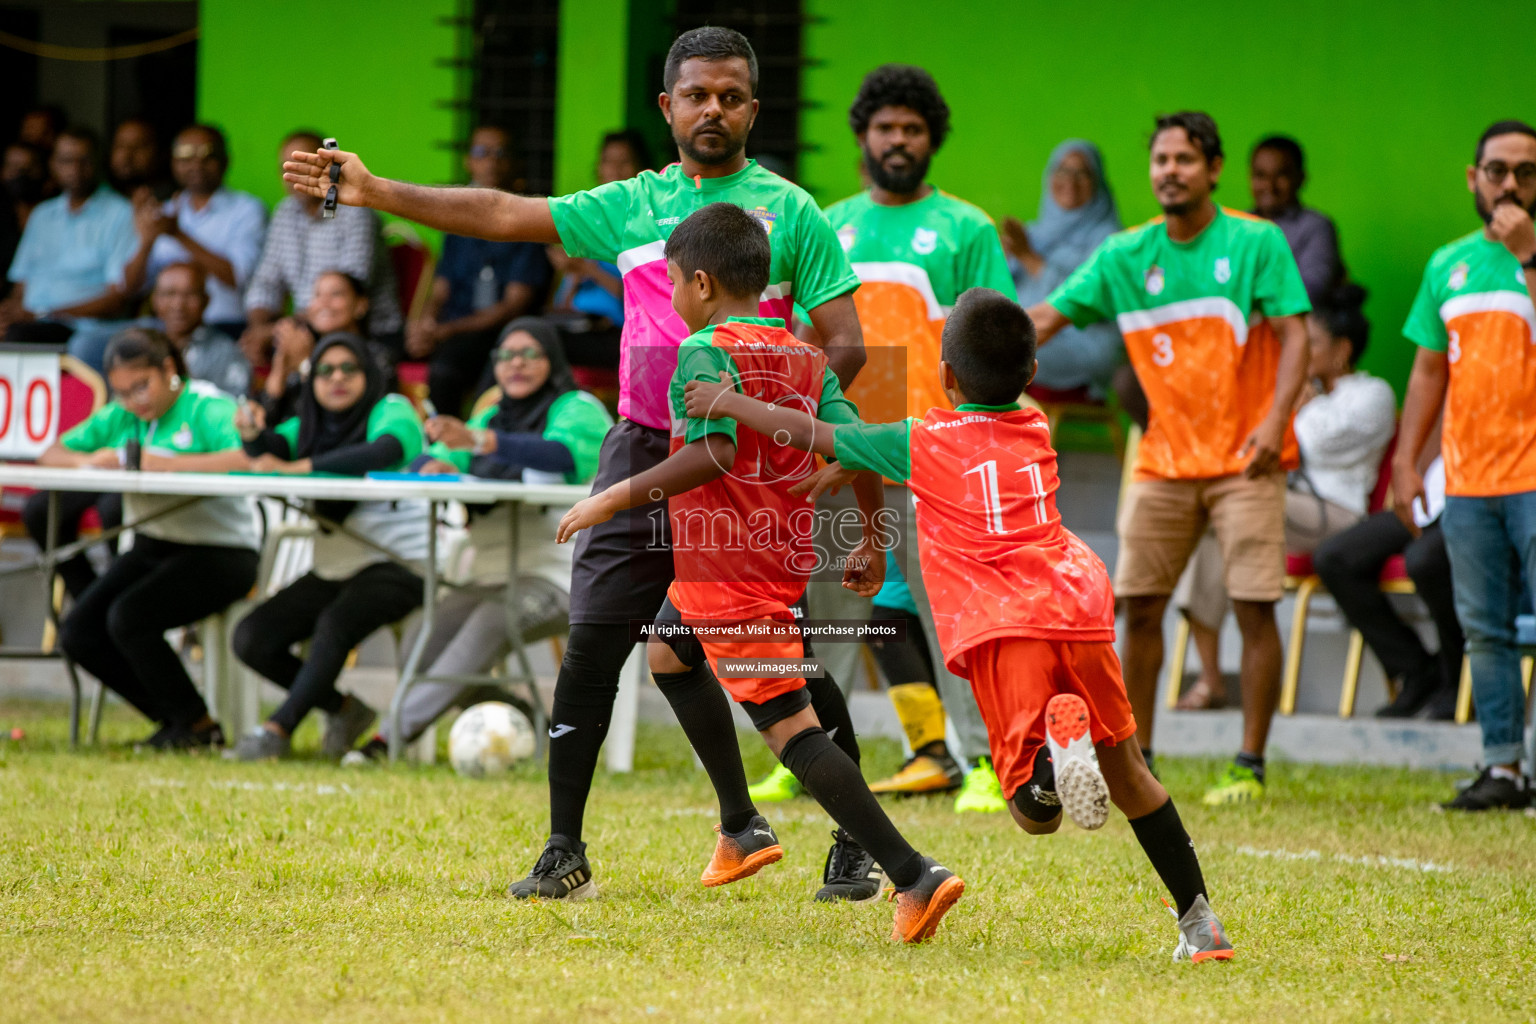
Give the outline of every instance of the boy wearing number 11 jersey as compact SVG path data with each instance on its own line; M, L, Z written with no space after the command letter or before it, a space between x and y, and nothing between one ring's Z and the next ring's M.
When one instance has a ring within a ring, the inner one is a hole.
M1176 901L1180 936L1174 959L1230 959L1234 951L1210 905L1194 848L1167 793L1148 770L1134 742L1136 727L1114 650L1114 597L1103 563L1062 525L1053 499L1059 480L1045 416L1014 401L1035 372L1035 329L1022 308L996 291L974 288L961 295L943 329L940 383L955 409L930 409L925 416L888 424L832 424L737 393L727 383L690 383L685 400L689 416L728 417L762 435L909 484L915 497L920 561L944 658L951 671L969 679L987 727L994 764L1015 821L1031 835L1056 831L1063 809L1083 828L1101 827L1111 800L1126 814L1142 847Z

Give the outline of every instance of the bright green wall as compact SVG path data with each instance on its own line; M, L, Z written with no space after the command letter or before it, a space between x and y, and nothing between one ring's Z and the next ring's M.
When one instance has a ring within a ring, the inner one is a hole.
M232 159L227 184L256 194L272 205L282 196L276 151L284 133L305 126L336 137L341 147L358 152L374 173L432 184L460 180L457 162L443 145L459 136L456 111L445 105L461 90L455 71L437 63L456 54L459 30L438 20L457 13L459 0L330 0L200 0L198 116L221 126L229 138Z
M562 0L560 7L560 46L557 69L555 192L565 193L593 187L598 140L604 133L624 126L626 98L628 0Z
M1514 116L1536 123L1536 87L1512 85L1532 63L1530 33L1512 25L1499 29L1455 4L1421 0L1385 5L1369 0L1295 0L1280 7L1200 0L1173 6L1137 2L932 4L927 0L808 0L806 96L818 103L802 116L802 140L821 146L802 158L802 182L824 203L857 190L856 155L845 113L864 73L887 60L921 64L935 75L952 110L954 133L934 164L933 180L993 214L1031 217L1037 206L1044 163L1052 146L1069 135L1091 138L1104 150L1110 180L1128 224L1157 214L1147 183L1145 145L1152 114L1188 107L1205 108L1216 118L1234 163L1217 196L1227 204L1247 207L1246 158L1250 145L1267 132L1293 133L1306 147L1311 178L1303 199L1335 217L1350 272L1373 293L1367 309L1376 327L1365 365L1402 389L1412 355L1399 331L1429 252L1478 226L1463 178L1478 134L1491 121Z

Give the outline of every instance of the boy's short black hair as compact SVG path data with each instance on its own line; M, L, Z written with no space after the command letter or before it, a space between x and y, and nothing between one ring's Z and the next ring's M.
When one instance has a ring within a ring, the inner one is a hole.
M678 36L670 48L664 63L663 86L668 95L672 92L680 75L682 64L694 58L712 62L736 58L744 60L748 68L750 90L756 95L759 78L759 66L754 50L745 36L733 29L719 26L703 26L685 32Z
M970 402L985 405L1003 405L1016 402L1033 376L1037 343L1036 327L1021 305L995 290L977 287L962 292L947 318L942 334L942 358L954 371L958 387Z
M740 207L726 202L715 202L702 207L678 224L665 244L664 255L669 262L676 262L686 277L701 269L715 279L724 291L733 297L759 297L769 284L771 251L767 233L759 221Z
M950 111L932 75L920 67L897 64L886 64L870 72L863 81L849 112L849 124L856 135L866 131L873 116L884 107L904 107L915 111L924 119L929 132L932 150L937 151L946 139L950 126Z

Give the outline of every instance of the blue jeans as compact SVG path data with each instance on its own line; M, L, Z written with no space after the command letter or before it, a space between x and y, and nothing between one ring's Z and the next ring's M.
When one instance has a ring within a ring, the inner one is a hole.
M1523 596L1522 577L1536 580L1536 491L1495 497L1448 497L1443 515L1444 533L1451 565L1457 615L1465 633L1478 721L1483 733L1484 762L1489 765L1513 764L1522 759L1526 700L1521 678L1515 624Z

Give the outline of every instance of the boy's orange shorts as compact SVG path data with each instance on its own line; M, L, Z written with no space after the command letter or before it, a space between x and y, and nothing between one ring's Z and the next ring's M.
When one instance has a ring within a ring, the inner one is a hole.
M731 635L731 639L715 639L710 636L712 626L719 627L719 620L693 619L684 614L683 622L694 628L712 671L733 700L739 703L761 704L789 692L805 688L807 683L801 674L777 676L770 675L747 677L722 675L720 659L804 659L804 643L793 620L763 618L749 623L736 623L715 632ZM770 630L760 639L743 635L750 627Z
M1005 797L1011 799L1016 790L1031 779L1037 753L1046 741L1044 714L1047 702L1058 693L1074 693L1086 702L1090 715L1090 730L1094 742L1119 743L1135 735L1136 725L1125 689L1118 658L1111 642L1062 641L1006 636L984 642L966 653L971 685L987 729L995 769Z
M774 595L766 595L719 584L673 582L656 620L658 624L681 623L693 629L693 641L698 644L713 673L736 703L760 704L807 686L801 673L742 676L722 675L720 659L804 659L805 645L792 607ZM684 662L695 663L694 659L682 653Z

